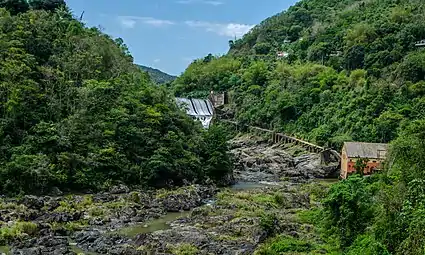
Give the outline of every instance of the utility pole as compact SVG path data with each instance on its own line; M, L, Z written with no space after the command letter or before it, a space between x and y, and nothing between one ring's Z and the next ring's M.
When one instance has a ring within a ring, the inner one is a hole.
M81 22L83 18L85 11L83 11L82 14L81 14L79 19L80 21Z

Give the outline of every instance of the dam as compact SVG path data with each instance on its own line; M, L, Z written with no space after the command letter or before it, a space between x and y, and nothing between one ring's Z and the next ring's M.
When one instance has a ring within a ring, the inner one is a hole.
M183 98L182 98L177 97L176 100L177 104L181 107L186 110L186 113L194 119L199 120L204 128L209 128L211 122L213 118L214 113L214 109L213 105L210 100L206 99Z

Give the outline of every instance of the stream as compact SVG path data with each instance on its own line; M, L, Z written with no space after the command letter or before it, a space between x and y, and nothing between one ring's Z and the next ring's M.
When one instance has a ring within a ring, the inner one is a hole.
M118 231L121 234L130 237L135 237L140 234L147 233L155 232L156 231L170 229L171 227L170 222L174 221L178 219L186 217L190 215L191 211L185 211L181 212L170 212L161 217L157 219L152 220L139 225L137 225L126 227Z
M179 219L184 218L190 215L191 211L183 211L181 212L169 212L163 216L159 218L137 225L126 227L118 231L121 234L130 237L135 237L140 234L149 233L162 230L167 230L173 227L169 224L172 222ZM239 182L230 187L231 191L232 190L240 191L253 189L260 188L268 186L273 186L278 185L278 183L266 182ZM211 199L206 201L205 200L205 205L209 205L214 204L215 200Z

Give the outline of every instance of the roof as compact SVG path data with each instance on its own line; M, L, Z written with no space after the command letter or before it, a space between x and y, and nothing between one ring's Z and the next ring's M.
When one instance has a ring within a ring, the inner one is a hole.
M376 159L385 158L386 154L386 152L388 149L388 144L378 143L372 143L352 142L345 142L344 145L346 152L348 157L358 157L363 158Z
M213 116L213 107L210 101L209 100L201 99L194 99L180 98L176 98L177 103L182 106L183 105L185 105L187 114L191 116Z

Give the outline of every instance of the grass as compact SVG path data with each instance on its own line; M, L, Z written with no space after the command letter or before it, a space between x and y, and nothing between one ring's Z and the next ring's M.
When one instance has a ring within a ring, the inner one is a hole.
M12 224L14 225L8 226L1 226L0 231L0 245L4 245L8 243L10 241L17 239L19 239L27 235L32 236L36 234L38 229L37 225L36 224L32 222L27 222L19 221Z
M270 191L263 191L258 194L255 190L234 192L235 191L226 190L221 192L217 196L217 204L224 206L236 206L238 209L250 211L257 209L261 207L269 207L278 208L283 207L286 203L286 201L282 194L277 191L276 192Z
M343 254L331 246L327 244L313 238L296 238L291 236L285 235L280 235L271 239L267 242L262 245L255 251L254 255L274 255L289 254L308 254L313 255L318 254L339 255Z
M0 254L4 253L5 254L7 255L10 254L10 248L7 246L0 246Z
M187 193L195 190L195 188L192 184L192 186L181 187L177 189L170 190L166 189L161 189L157 191L156 196L157 199L161 199L172 195L187 195Z
M330 187L333 183L329 182L316 182L318 181L302 185L301 189L301 193L302 192L309 194L310 200L310 202L319 202L327 196L328 191Z
M194 255L198 254L199 251L197 247L191 244L190 244L182 243L184 244L180 244L173 247L171 249L172 254L179 255Z
M63 212L72 213L84 210L93 205L93 197L90 195L83 196L82 200L80 201L76 201L75 197L71 195L72 196L69 196L65 197L63 201L60 201L60 206L54 210L57 212Z
M71 233L73 232L82 230L88 226L88 220L78 220L80 221L62 223L54 222L50 224L51 229L54 230L64 229Z

